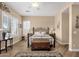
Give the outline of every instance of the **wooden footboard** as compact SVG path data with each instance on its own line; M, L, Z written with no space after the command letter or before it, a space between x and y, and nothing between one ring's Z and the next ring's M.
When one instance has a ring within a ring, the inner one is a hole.
M32 44L31 49L34 50L50 50L50 42L48 40L44 39L43 40L41 39L34 39L32 42Z

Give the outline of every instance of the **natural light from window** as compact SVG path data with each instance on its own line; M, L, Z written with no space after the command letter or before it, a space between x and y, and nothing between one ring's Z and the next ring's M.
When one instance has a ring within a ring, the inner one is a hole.
M25 35L29 32L30 28L30 21L24 21L23 24L23 34Z

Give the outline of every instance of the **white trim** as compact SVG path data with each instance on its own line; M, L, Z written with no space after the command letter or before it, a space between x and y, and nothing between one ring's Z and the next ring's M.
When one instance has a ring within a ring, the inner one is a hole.
M19 41L13 42L13 45L21 41L22 40L17 40Z
M70 49L69 47L69 51L72 51L71 47Z
M69 48L69 51L79 52L79 49L73 49Z
M13 44L15 44L20 41L21 41L21 36L19 34L18 36L14 36L13 39Z
M58 43L62 45L66 45L70 43L63 42L59 40L57 40Z
M72 49L72 5L70 5L69 8L69 50L73 51L72 50L71 47Z

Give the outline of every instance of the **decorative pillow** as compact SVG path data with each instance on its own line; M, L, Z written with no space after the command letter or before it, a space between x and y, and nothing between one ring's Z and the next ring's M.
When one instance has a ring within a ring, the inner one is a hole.
M35 36L44 36L46 33L47 32L35 32Z
M41 32L41 35L45 35L47 33L45 32Z
M39 32L35 32L35 35L41 35L41 33Z

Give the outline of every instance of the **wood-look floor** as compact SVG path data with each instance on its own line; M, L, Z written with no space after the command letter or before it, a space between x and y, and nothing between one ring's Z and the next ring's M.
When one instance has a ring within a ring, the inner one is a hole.
M31 51L31 48L27 48L27 41L23 40L24 41L21 41L17 43L14 45L12 50L10 49L8 49L8 52L2 51L2 53L0 55L2 57L9 56L10 57L11 56L12 57L13 55L14 57L16 53L19 52L24 51L22 52ZM65 46L61 45L57 43L56 44L56 48L54 48L52 47L51 51L55 51L59 52L65 57L78 57L79 56L79 52L72 52L68 51L68 46L67 45Z

